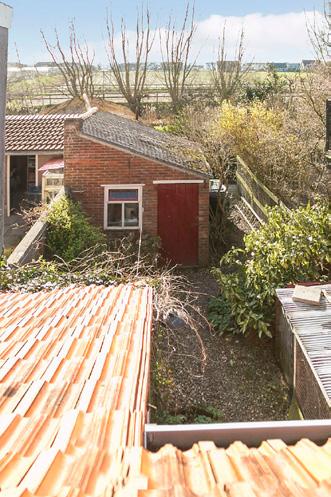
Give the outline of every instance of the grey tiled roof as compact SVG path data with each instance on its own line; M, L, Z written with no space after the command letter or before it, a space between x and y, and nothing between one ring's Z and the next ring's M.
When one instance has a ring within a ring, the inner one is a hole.
M84 135L95 138L101 141L143 156L155 160L179 167L193 169L200 173L206 173L206 161L201 151L198 146L184 139L175 136L168 133L156 130L139 122L130 120L110 113L96 112L83 121L81 130Z

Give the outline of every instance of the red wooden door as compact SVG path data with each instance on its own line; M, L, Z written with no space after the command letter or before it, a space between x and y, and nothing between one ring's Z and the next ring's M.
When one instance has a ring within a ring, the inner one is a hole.
M197 184L160 184L158 187L158 233L161 239L162 249L166 258L170 259L173 263L187 265L194 265L198 264L198 239L199 229L198 222L199 192Z

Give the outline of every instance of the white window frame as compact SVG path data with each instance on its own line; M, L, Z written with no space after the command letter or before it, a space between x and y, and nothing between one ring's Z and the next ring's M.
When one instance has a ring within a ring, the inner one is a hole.
M142 192L143 184L118 184L114 185L101 185L104 189L104 230L112 231L135 230L141 230L142 228L143 213L142 196ZM121 203L122 205L122 222L124 222L124 204L129 203L138 203L139 215L138 222L138 226L123 226L119 227L108 226L108 205L112 203L118 204ZM109 201L109 190L138 190L138 201L121 201L123 202L115 201Z

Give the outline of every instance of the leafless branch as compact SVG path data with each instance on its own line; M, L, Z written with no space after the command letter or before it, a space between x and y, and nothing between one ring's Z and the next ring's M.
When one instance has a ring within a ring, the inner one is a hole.
M81 42L78 38L75 25L73 21L69 25L69 44L67 52L61 41L57 30L55 28L55 43L53 46L47 39L45 34L41 29L41 34L46 48L62 77L64 82L64 88L59 88L63 93L74 98L77 97L82 98L84 93L89 97L93 97L95 93L93 63L96 54L90 50L86 42Z
M107 51L111 72L118 86L120 92L127 102L129 107L134 113L137 120L142 113L142 102L145 95L146 87L146 80L149 58L156 34L152 33L150 21L150 10L146 8L137 13L135 36L135 59L134 63L129 62L130 54L130 49L129 34L124 19L121 20L120 39L120 56L117 52L116 41L116 34L113 20L108 18L107 23L108 40ZM121 58L124 62L119 62Z
M245 54L244 41L244 29L241 30L238 43L233 60L228 60L226 50L226 25L224 24L221 34L219 38L218 59L212 66L212 78L215 91L220 102L227 100L231 100L237 93L250 70L250 64L247 64L245 68L243 66L243 59Z
M175 21L170 17L165 30L159 30L160 45L162 60L162 65L165 83L167 89L171 98L172 104L174 111L178 110L184 101L186 85L188 79L196 62L196 58L191 62L192 44L196 30L194 4L187 3L184 19L181 28L177 31Z
M25 71L24 66L21 61L19 50L15 43L15 48L17 59L17 65L19 70L15 78L10 78L8 85L8 101L7 103L10 113L32 113L36 112L34 101L34 95L37 93L43 94L43 90L39 74L36 68L31 71ZM11 91L13 86L17 88L13 91Z
M330 50L331 48L331 12L328 12L328 6L329 2L325 1L324 5L324 9L322 23L319 22L315 11L313 21L306 20L307 31L314 51L318 62L329 63ZM329 5L329 9L331 8Z

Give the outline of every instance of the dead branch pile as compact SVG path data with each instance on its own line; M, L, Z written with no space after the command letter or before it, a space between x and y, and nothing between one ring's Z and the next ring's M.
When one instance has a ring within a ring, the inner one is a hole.
M199 334L199 328L201 324L201 316L197 302L198 294L193 291L190 282L174 267L160 264L158 255L138 252L134 250L133 244L123 239L114 250L110 250L105 246L99 246L91 248L82 253L81 256L68 263L59 258L47 261L43 258L20 267L0 266L0 289L6 291L32 291L49 290L70 285L107 285L130 284L137 286L151 286L154 290L154 301L155 323L171 329L175 320L193 331L201 349L202 361L205 357L203 344Z

